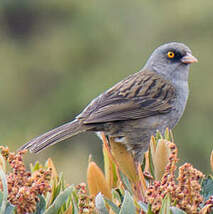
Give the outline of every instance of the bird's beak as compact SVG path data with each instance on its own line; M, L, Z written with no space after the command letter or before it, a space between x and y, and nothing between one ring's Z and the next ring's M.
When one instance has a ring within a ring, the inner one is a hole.
M198 59L191 54L192 53L188 53L180 60L185 64L189 64L193 63L198 62Z

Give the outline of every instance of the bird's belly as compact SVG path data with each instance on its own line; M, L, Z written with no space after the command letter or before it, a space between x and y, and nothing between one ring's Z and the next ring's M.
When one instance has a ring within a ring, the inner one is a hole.
M167 127L171 129L174 127L178 118L171 118L168 113L166 117L166 115L161 115L153 116L146 118L134 120L123 121L108 123L107 127L105 131L106 132L110 135L113 136L120 136L128 134L142 135L140 134L144 133L149 133L149 135L155 134L156 130L158 130L163 133Z
M132 152L136 160L141 161L142 156L143 158L143 153L147 151L148 149L151 136L156 134L157 130L159 130L163 134L167 127L171 128L170 125L170 121L165 117L164 119L163 115L156 115L158 116L153 116L146 118L141 119L124 121L116 122L105 124L105 131L104 129L105 134L111 137L114 137L116 142L122 143L126 145L127 149Z
M152 116L145 118L134 120L123 121L106 123L104 125L104 131L106 135L113 137L115 137L115 141L120 143L124 143L126 145L127 149L133 153L136 160L141 160L142 156L143 158L143 153L147 151L148 149L151 136L153 135L155 136L157 131L160 131L163 135L166 129L167 128L172 129L176 125L183 113L183 109L179 110L174 109L169 113L165 114L161 114L154 116Z

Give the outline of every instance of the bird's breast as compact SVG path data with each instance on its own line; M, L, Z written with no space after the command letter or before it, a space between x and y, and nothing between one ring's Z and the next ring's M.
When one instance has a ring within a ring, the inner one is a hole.
M182 116L184 112L187 102L189 93L188 82L184 81L180 81L176 86L176 99L174 100L173 107L174 110L170 112L172 120L171 121L172 124L170 124L171 128L173 128L175 126Z

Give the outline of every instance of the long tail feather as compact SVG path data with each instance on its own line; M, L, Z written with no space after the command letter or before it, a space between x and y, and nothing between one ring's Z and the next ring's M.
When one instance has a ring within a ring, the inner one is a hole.
M74 121L67 123L61 126L47 132L40 136L35 138L28 142L19 149L20 150L27 149L31 151L32 152L36 153L52 145L62 141L87 130L88 129L86 126L82 126L78 120L74 120Z

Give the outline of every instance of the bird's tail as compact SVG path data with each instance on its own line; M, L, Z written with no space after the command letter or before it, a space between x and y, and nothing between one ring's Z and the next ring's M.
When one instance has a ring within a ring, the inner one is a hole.
M26 149L32 152L36 153L52 145L62 141L71 137L87 130L91 128L92 127L82 125L79 120L74 120L74 121L67 123L61 126L47 132L40 136L35 138L28 142L19 149L20 150Z

